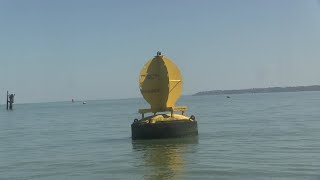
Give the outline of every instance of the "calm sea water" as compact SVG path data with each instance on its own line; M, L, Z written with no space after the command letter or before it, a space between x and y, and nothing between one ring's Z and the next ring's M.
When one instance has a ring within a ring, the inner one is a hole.
M188 105L189 109L187 113L195 115L198 121L199 134L197 138L138 141L132 141L130 126L134 118L141 117L137 112L138 108L147 108L147 104L141 99L89 101L84 105L80 102L73 103L69 102L29 104L16 104L13 111L6 111L4 105L0 105L0 179L50 179L54 180L73 179L207 179L320 179L320 92L255 94L233 95L228 99L224 96L184 96L179 100L179 105Z

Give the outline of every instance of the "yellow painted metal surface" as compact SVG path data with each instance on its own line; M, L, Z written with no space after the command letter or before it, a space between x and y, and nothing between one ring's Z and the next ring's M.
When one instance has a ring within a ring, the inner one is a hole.
M151 109L143 109L139 111L140 113L149 112L153 112L153 113L165 111L173 111L175 106L176 101L178 100L181 94L182 90L183 80L180 71L176 65L168 58L162 55L159 51L156 56L152 59L147 62L143 67L140 73L139 82L140 90L145 100L151 105ZM182 107L178 110L185 109L187 108Z
M140 122L143 123L148 123L152 124L160 122L169 121L176 120L174 121L181 120L188 120L193 121L190 117L178 114L172 114L174 115L168 114L158 114L156 115L151 116L141 119Z

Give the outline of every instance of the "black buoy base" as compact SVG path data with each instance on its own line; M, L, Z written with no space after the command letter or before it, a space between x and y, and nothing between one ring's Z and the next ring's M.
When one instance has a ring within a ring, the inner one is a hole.
M131 127L132 133L132 139L150 139L171 138L175 138L191 136L197 136L198 134L197 121L185 120L171 120L169 121L162 121L154 123L144 123L139 121L132 123Z

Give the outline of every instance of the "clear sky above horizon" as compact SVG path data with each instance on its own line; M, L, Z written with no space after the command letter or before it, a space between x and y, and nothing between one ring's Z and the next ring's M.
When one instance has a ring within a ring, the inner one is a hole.
M174 61L179 67L184 78L184 87L183 94L190 94L205 90L232 89L259 87L306 85L320 84L320 3L316 0L272 0L268 1L238 0L219 1L205 0L165 0L159 1L89 0L53 0L0 0L0 92L1 104L5 103L6 89L16 94L16 102L42 102L53 101L99 99L141 97L138 86L138 75L143 65L159 51Z

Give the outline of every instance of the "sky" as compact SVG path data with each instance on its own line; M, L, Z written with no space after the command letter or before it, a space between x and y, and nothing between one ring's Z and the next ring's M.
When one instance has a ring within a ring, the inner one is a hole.
M116 99L142 97L139 91L138 80L140 71L143 65L160 51L178 65L184 79L183 94L188 95L199 91L283 86L312 85L320 84L320 0L270 0L266 1L242 0L134 0L53 0L0 0L0 97L5 104L6 90L16 94L16 103L23 103L77 100L100 99Z

